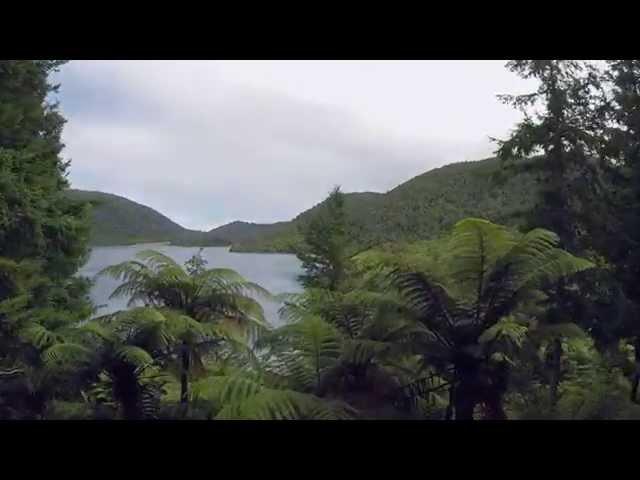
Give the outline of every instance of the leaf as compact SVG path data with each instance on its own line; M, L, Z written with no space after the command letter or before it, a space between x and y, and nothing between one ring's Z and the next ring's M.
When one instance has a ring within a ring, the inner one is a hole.
M487 281L487 277L492 267L501 256L505 254L514 243L513 234L504 227L482 219L472 218L466 218L455 224L448 240L449 257L448 262L448 275L460 291L465 291L474 296L474 303L477 303L479 294L481 294Z

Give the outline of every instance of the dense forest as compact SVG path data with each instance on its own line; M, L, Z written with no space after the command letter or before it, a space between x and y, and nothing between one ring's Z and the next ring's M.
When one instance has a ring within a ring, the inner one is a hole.
M142 251L136 259L105 268L100 274L120 280L112 295L130 297L132 308L98 317L88 295L90 281L75 274L88 257L92 201L70 193L67 177L70 165L61 158L63 119L51 98L57 87L49 79L64 61L0 61L0 419L403 419L428 420L581 419L640 419L638 388L640 377L640 249L640 60L609 61L603 64L566 60L519 60L506 63L512 74L538 81L535 92L498 99L522 111L523 118L505 139L496 139L496 157L487 161L453 165L422 175L385 194L344 194L337 186L323 202L277 232L277 249L289 248L303 263L302 293L278 296L283 326L270 326L257 299L275 295L232 270L211 265L198 253L182 266L156 250ZM234 225L248 239L245 225Z

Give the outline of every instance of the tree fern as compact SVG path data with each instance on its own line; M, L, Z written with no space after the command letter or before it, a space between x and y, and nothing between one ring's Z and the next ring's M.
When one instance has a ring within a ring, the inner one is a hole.
M522 235L481 219L465 219L455 225L450 236L440 240L451 256L446 259L446 266L434 269L436 273L428 271L408 271L396 266L391 272L391 277L419 322L425 326L428 332L423 338L424 356L433 364L443 368L451 361L456 367L458 380L466 393L457 395L472 396L466 389L473 389L479 397L471 402L486 402L493 411L501 411L499 392L504 390L504 364L510 362L513 349L521 347L528 333L527 325L510 320L509 315L517 313L545 282L568 276L592 266L587 260L577 258L557 247L557 235L539 228ZM472 415L469 404L459 403L464 416ZM483 390L463 385L484 382ZM469 368L469 378L464 378L464 368ZM440 361L433 354L440 348ZM480 364L488 366L482 371ZM484 372L480 379L477 372Z

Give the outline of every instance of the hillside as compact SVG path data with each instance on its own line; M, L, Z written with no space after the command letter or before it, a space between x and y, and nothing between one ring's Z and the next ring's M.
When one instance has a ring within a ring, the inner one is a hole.
M261 224L238 221L235 221L209 231L208 234L217 238L227 241L231 244L236 243L252 242L281 231L284 228L292 222L280 222L272 224Z
M295 246L300 240L298 227L315 215L317 211L324 206L321 201L313 207L303 212L290 221L258 226L251 229L251 224L244 224L243 237L220 234L217 230L211 232L230 241L232 245L231 251L242 252L292 252ZM373 217L380 205L383 194L372 192L345 193L345 202L352 222L350 234L357 238L363 238L360 231L364 227L360 219Z
M120 196L100 192L76 190L67 191L68 196L76 200L88 202L92 205L91 213L92 219L92 225L90 243L95 246L116 245L153 242L168 242L178 245L194 245L209 246L228 245L229 243L208 233L186 229L149 207L142 205Z
M424 239L436 236L462 218L470 216L482 217L498 223L517 225L523 213L531 209L536 198L537 178L525 169L518 172L504 172L495 158L479 161L458 163L431 170L408 181L385 193L363 192L345 194L345 202L349 223L349 235L358 249L387 241ZM232 251L275 252L291 252L300 239L298 229L324 206L322 202L303 212L292 220L270 224L259 224L236 221L205 232L186 229L154 210L119 196L104 193L73 190L68 193L75 198L88 201L94 205L92 245L108 245L166 241L178 245L194 245L207 246L232 245Z
M345 194L345 204L350 223L350 235L357 247L362 248L386 241L423 239L436 236L462 218L470 216L484 217L494 222L517 226L524 212L529 211L535 202L537 189L537 180L532 173L526 171L504 173L496 159L488 159L479 161L456 163L429 171L398 186L384 194L366 193ZM233 244L232 251L290 251L298 240L297 227L305 222L323 204L319 204L299 215L290 222L281 224L277 231L267 233L252 240Z

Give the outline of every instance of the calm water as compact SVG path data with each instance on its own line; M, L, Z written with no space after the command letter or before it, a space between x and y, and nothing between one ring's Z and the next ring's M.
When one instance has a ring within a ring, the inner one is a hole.
M300 261L293 255L281 254L234 253L228 251L228 247L208 247L203 249L202 255L208 262L208 268L220 267L233 269L249 280L259 284L274 294L285 293L296 293L302 290L296 279L301 272ZM181 265L200 250L196 247L180 247L163 244L145 244L128 246L94 247L87 263L78 273L92 278L104 267L133 259L138 252L147 249L157 250L171 257ZM118 281L108 277L97 277L91 292L91 297L94 303L99 306L98 315L106 314L126 308L127 298L109 300L109 296L118 285ZM279 303L258 299L262 305L268 320L275 325L280 324L277 313Z

